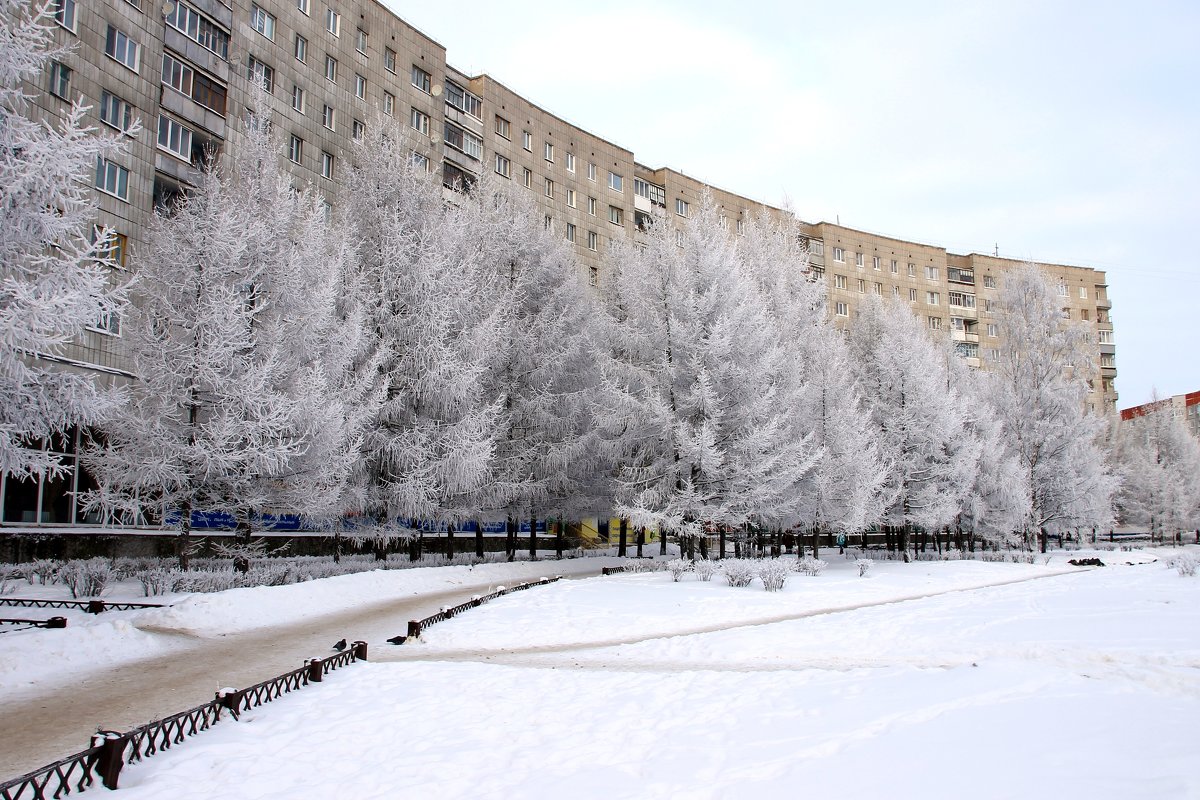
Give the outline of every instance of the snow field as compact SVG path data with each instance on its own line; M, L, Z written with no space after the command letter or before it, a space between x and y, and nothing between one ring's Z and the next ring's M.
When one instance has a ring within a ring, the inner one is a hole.
M329 676L324 684L255 711L122 773L122 795L129 798L288 798L304 796L391 798L740 798L744 797L951 798L1186 798L1200 794L1200 762L1195 745L1200 729L1200 583L1156 563L1051 574L1057 567L962 562L877 565L872 578L859 579L851 565L834 560L823 577L791 579L782 594L692 581L673 583L668 573L649 573L562 583L510 596L430 629L422 644L371 653L418 661L357 665ZM772 613L834 608L856 588L877 605L777 622L763 621ZM673 620L676 633L641 642L646 627L669 630ZM967 589L904 602L896 598L947 589ZM699 617L725 629L693 634ZM1033 580L970 590L1016 577Z

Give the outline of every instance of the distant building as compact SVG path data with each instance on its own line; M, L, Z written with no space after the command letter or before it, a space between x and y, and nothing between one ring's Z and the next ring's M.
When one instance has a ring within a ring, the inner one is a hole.
M1121 422L1134 422L1151 414L1164 413L1170 413L1183 420L1190 433L1200 440L1200 390L1188 393L1176 395L1163 399L1124 409L1120 411Z
M143 123L125 155L98 163L93 185L100 209L96 222L117 230L120 263L141 245L153 208L188 188L205 153L237 146L252 79L265 80L273 96L272 111L288 167L297 178L316 185L334 205L351 143L377 114L395 118L408 134L414 159L440 174L448 189L469 185L486 172L533 192L548 225L573 244L586 277L603 292L603 251L612 240L633 235L656 210L674 220L689 217L707 189L722 208L732 235L764 204L669 169L646 167L627 149L573 125L484 74L469 77L446 62L446 48L409 25L376 0L124 0L56 0L57 41L75 47L33 87L34 103L47 120L58 118L81 96L91 106L90 123L103 130L126 131L135 119ZM998 358L1003 333L992 308L1007 272L1022 262L978 254L957 255L938 247L816 221L801 224L817 276L828 284L830 313L841 326L851 324L857 305L869 293L902 298L932 329L946 331L961 356L979 368ZM1098 359L1088 401L1095 411L1115 408L1115 349L1105 273L1082 266L1044 265L1061 293L1064 317L1085 321L1095 329ZM0 524L45 526L99 523L77 512L74 492L91 486L86 472L74 468L65 478L39 482L0 479ZM62 352L64 368L89 370L104 380L132 377L120 341L120 320L113 315ZM71 456L77 447L76 434L45 445Z

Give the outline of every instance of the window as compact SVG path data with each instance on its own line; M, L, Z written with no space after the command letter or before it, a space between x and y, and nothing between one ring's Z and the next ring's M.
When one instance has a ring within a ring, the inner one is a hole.
M847 283L845 275L835 274L835 288L840 289L846 289Z
M623 210L618 207L609 205L609 221L614 224L623 225Z
M940 299L940 293L932 291L927 291L926 295L927 297L926 302L930 305L939 305Z
M690 208L689 203L680 198L676 198L675 208L676 214L683 217L688 217Z
M1000 361L1000 350L996 348L990 348L987 350L988 358L991 360L996 362Z
M1090 314L1089 309L1080 309L1080 319L1086 321L1090 321Z
M429 135L430 117L416 108L412 108L410 116L410 124L413 129L424 135Z
M834 261L839 262L845 262L845 257L843 248L839 247L833 247L833 257Z
M587 176L588 180L595 182L597 179L597 172L596 165L589 162L587 170Z
M835 308L835 312L837 316L845 317L849 317L848 310L848 304L844 302L837 302Z
M327 54L325 65L325 78L331 82L336 83L337 77L337 60L332 56Z
M545 178L545 186L544 188L545 196L549 198L553 198L554 194L554 182L549 178Z
M391 117L394 113L395 97L389 92L385 91L383 94L383 113Z
M985 275L983 279L983 283L985 288L990 288L994 289L997 288L996 280L994 276L990 275Z
M480 98L451 81L447 81L445 88L446 103L451 106L477 119L482 120L482 102Z
M527 168L522 168L522 181L525 188L532 188L532 178L533 174L531 170Z
M1057 284L1057 292L1059 296L1064 297L1069 297L1069 291L1067 285L1061 282Z
M194 74L192 99L198 104L215 112L221 116L225 116L227 99L227 88L222 84L207 77L204 73L197 72Z
M574 173L576 170L576 163L575 156L568 152L565 156L565 167L568 172Z
M608 184L611 189L618 192L623 192L623 176L610 171L608 174Z
M448 121L444 124L444 138L447 145L459 150L477 160L482 160L483 152L483 140L474 134Z
M566 203L568 207L575 208L577 207L577 197L575 189L567 188L565 191Z
M178 59L168 52L164 52L162 62L162 83L187 96L191 96L193 89L194 71L190 66Z
M428 173L431 169L430 159L425 155L415 151L413 151L411 155L411 162L417 167Z
M229 34L195 10L179 0L175 0L173 4L167 3L166 23L184 34L221 58L227 60L228 56Z
M352 137L357 140L362 138L365 130L365 125L360 119L354 119L352 123Z
M256 4L252 4L250 18L251 27L266 38L273 41L275 33L275 17L270 14Z
M907 264L907 273L908 277L916 277L916 265L911 262Z
M328 152L322 151L321 156L321 174L323 178L332 180L334 175L334 156Z
M76 30L76 5L75 0L56 0L52 5L54 13L54 18L57 24L73 32Z
M366 78L360 74L355 74L355 96L359 99L365 99L367 84Z
M110 24L107 28L105 51L107 55L135 72L139 70L140 46L127 35Z
M294 134L290 136L289 143L288 156L291 161L298 164L302 163L303 151L303 140Z
M1098 333L1098 340L1100 344L1114 344L1113 332L1109 330L1100 330Z
M948 305L967 308L976 308L976 296L972 294L954 291L948 292Z
M1081 286L1079 289L1079 298L1086 300L1087 298L1087 291L1086 287Z
M129 173L128 169L110 160L98 157L97 162L95 184L96 188L106 193L117 197L122 200L128 201L128 185Z
M417 66L413 64L411 74L411 85L428 94L431 92L431 77L429 73Z
M881 270L881 258L875 255L872 259L872 264L873 270Z
M49 92L55 96L65 100L69 100L70 84L73 71L65 65L57 61L52 61L50 65L50 71Z
M305 92L303 88L297 85L294 85L292 95L292 105L293 109L303 114L305 110Z
M909 301L914 303L917 302L917 290L910 287L909 292Z
M890 260L890 272L893 274L898 274L898 261L894 259Z
M988 323L986 327L986 336L994 338L998 336L998 325L995 323Z
M864 267L864 254L860 252L855 252L855 261L856 267L860 268Z
M593 216L597 216L597 200L593 197L588 197L588 213Z
M1107 368L1115 368L1116 366L1114 354L1100 354L1100 366ZM1190 414L1196 406L1192 406L1189 410Z
M93 324L86 326L90 329L107 335L120 336L120 318L119 313L115 310L102 311L98 319Z
M532 152L532 134L528 131L523 131L523 149L527 151Z
M890 288L892 288L892 298L899 298L900 294L900 288L894 285Z
M926 266L925 269L926 278L929 280L939 280L939 270L937 266Z
M302 63L306 63L307 47L307 40L302 36L296 33L294 41L294 55L296 60Z
M396 74L396 52L389 48L385 48L384 53L384 66L387 71L393 74Z
M928 319L928 325L931 330L941 330L942 326L942 318L938 317L930 316Z
M510 139L510 125L509 121L497 115L495 118L495 133L505 139Z
M340 36L340 15L331 8L326 9L326 30L335 36Z
M544 216L544 226L546 230L551 231L553 230L553 217L548 214Z
M511 177L511 163L509 159L504 156L499 154L495 154L495 172L500 175L507 178Z
M548 162L554 163L554 147L552 143L546 142L544 145L544 159Z
M274 77L274 69L250 55L248 62L247 78L253 82L264 87L268 93L273 93Z
M593 231L588 231L587 246L589 250L594 251L598 250L598 237L597 233Z
M865 293L866 289L866 281L863 279L858 279L857 282L858 293Z
M309 0L296 0L296 5L298 10L304 14L309 16L310 12Z
M875 294L879 296L883 296L883 284L880 282L875 282L873 286Z
M128 237L108 228L108 240L97 249L96 254L98 259L110 266L123 269L126 265L126 256L128 249ZM105 230L100 226L94 226L92 236L92 241L98 241Z
M736 231L738 236L744 235L745 230L745 226L744 219L740 218L736 222ZM815 242L812 244L818 245L821 243Z
M324 127L330 130L335 130L336 114L335 108L327 104L323 104L322 109L322 123Z
M101 97L100 110L100 118L103 123L123 132L128 130L132 126L133 108L129 103L119 97L104 90Z
M957 342L954 346L955 352L958 356L966 358L979 358L979 347L977 343L971 342Z
M992 312L994 307L994 301L990 299L984 299L984 312Z
M576 242L576 226L571 223L567 223L565 227L566 227L566 233L565 233L567 241L574 243Z
M367 34L363 29L359 28L356 31L356 50L363 55L367 55Z

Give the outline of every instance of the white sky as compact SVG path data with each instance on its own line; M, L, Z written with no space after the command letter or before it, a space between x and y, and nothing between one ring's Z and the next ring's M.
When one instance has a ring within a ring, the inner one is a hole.
M401 17L447 47L449 62L468 73L486 72L548 110L628 149L647 166L669 166L713 184L774 205L789 200L800 216L946 247L953 252L993 252L1015 258L1090 266L1108 271L1117 346L1119 408L1147 401L1155 387L1161 397L1200 389L1200 358L1193 312L1200 310L1200 263L1191 239L1200 227L1200 3L1188 0L1130 3L1053 0L867 2L852 0L839 3L687 0L612 0L591 4L537 0L462 0L451 5L386 0Z

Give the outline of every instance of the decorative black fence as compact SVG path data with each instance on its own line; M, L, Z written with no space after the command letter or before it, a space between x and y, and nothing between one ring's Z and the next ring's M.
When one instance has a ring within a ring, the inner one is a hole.
M33 627L54 628L64 628L68 625L66 617L56 616L45 620L41 620L10 618L0 618L0 625L24 625Z
M236 720L242 713L320 680L329 672L367 658L367 642L357 641L343 652L321 659L307 660L302 667L242 690L222 690L209 702L126 732L101 731L93 736L92 747L11 780L0 785L0 800L47 800L85 791L95 785L97 779L107 788L116 790L121 769L127 764L135 763L183 742L188 738L208 729L221 720L224 710Z
M27 598L0 597L0 605L36 608L67 608L82 609L88 613L97 614L110 610L130 610L168 607L163 604L128 602L113 602L102 600L51 600Z
M623 566L616 566L614 567L606 567L602 568L602 575L609 575L623 573L627 571L627 567Z
M552 578L542 578L536 581L522 583L512 587L501 587L488 595L476 596L464 603L451 607L444 608L432 615L420 620L410 620L408 627L407 638L417 638L422 634L423 630L434 624L447 620L467 610L477 607L498 597L518 591L522 591L533 587L546 585L560 580L562 576L556 576Z

